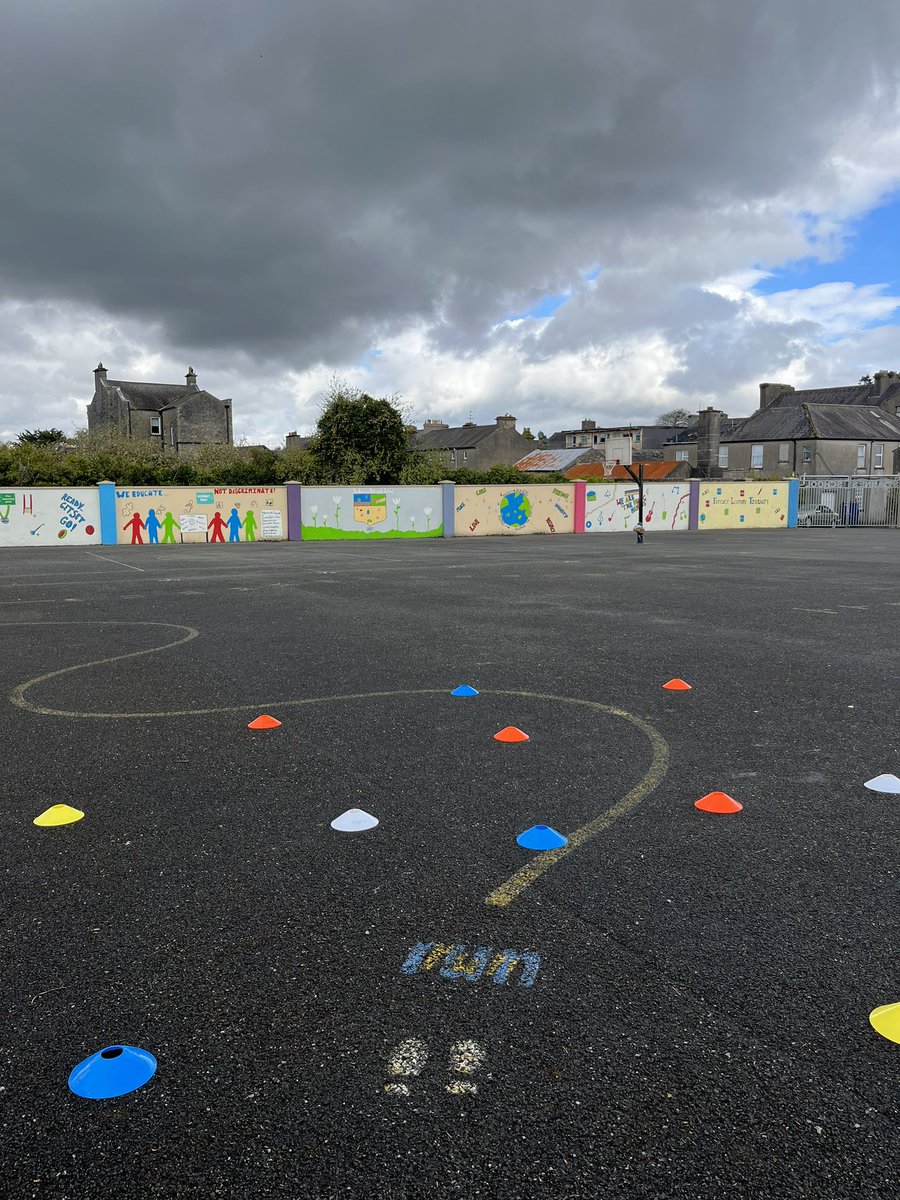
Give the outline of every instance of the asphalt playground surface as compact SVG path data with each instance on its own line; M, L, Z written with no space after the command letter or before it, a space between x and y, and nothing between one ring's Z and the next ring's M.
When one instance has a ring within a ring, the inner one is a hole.
M900 1175L900 1049L871 1030L869 1010L898 999L900 798L868 792L864 780L900 769L897 711L900 531L817 530L670 536L535 537L334 544L3 550L0 565L0 800L4 968L0 980L0 1192L19 1198L209 1197L790 1198L896 1200ZM160 1066L147 1086L114 1101L80 1100L67 1089L68 1071L87 1055L116 1042L150 1049ZM534 981L400 970L413 946L432 942L540 955ZM514 840L533 823L596 831L499 905L484 902L537 858ZM390 1056L412 1038L428 1053L419 1075L391 1074ZM351 806L379 817L376 830L338 834L328 823ZM451 1047L474 1041L481 1061L453 1091ZM692 802L722 789L745 805L736 816L704 815ZM83 821L43 830L31 820L57 802L84 810ZM528 743L502 746L491 735L508 724L525 730ZM284 722L267 734L246 729L264 711ZM684 694L661 690L672 675L694 685ZM481 691L475 700L449 696L463 682Z

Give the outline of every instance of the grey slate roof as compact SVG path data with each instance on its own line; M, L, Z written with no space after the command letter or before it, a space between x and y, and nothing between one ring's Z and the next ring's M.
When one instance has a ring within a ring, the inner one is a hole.
M106 386L117 390L122 398L130 402L133 408L148 411L158 411L176 404L190 396L196 395L199 390L195 387L184 385L164 384L124 381L111 379L106 381Z
M697 444L697 426L693 425L679 430L675 436L665 441L664 447L679 446L688 446ZM722 442L736 440L734 435L746 422L749 418L722 418L720 438Z
M474 425L417 432L414 436L414 443L417 450L469 449L474 447L498 428L496 424L479 426Z
M859 406L874 408L895 395L900 402L900 383L894 383L888 387L882 395L877 395L877 384L867 384L827 388L805 389L779 392L767 407L797 407L804 404L835 406Z
M804 403L798 406L775 407L771 405L746 420L737 431L727 436L723 432L721 442L761 442L788 441L797 439L864 440L900 440L900 417L890 415L876 407L859 407L854 404L816 404Z

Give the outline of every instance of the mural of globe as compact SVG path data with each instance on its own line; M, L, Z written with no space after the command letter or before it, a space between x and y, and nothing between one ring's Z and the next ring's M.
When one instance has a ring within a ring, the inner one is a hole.
M499 512L500 518L504 525L515 528L522 527L527 523L531 516L532 511L530 502L524 493L511 492L503 496L500 503Z

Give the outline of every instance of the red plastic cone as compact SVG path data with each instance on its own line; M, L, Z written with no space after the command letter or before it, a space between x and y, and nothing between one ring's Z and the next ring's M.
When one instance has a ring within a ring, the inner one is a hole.
M267 714L262 714L248 724L248 728L252 730L273 729L280 726L282 722Z
M723 814L735 813L742 810L743 805L724 792L716 791L708 794L696 801L694 806L699 810L712 813Z
M529 736L519 729L512 726L510 726L503 729L494 735L494 740L508 743L529 741Z
M691 686L683 680L679 678L673 678L663 685L663 689L666 690L681 691L692 690Z

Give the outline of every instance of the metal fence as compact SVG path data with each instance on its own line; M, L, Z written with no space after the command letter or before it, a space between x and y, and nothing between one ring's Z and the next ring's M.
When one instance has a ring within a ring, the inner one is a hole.
M897 527L900 513L900 476L876 477L843 477L802 476L800 481L797 525L827 527Z

